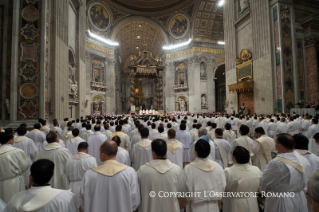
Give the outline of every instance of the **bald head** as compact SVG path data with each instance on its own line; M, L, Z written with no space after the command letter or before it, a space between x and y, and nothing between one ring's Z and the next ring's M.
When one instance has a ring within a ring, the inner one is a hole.
M100 153L103 154L103 153L108 157L115 157L117 153L118 149L117 143L114 141L105 141L100 147Z

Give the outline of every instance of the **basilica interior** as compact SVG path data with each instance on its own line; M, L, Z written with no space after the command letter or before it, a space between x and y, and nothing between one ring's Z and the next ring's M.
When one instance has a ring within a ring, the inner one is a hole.
M224 113L237 113L244 102L249 113L268 114L280 112L289 113L291 109L313 102L319 103L319 0L128 0L0 0L0 30L1 99L0 124L4 126L17 126L21 123L32 123L40 118L63 120L66 116L73 119L92 114L129 114L134 104L136 112L144 110L154 110L164 114L176 111L187 111L193 113L210 113L216 111Z

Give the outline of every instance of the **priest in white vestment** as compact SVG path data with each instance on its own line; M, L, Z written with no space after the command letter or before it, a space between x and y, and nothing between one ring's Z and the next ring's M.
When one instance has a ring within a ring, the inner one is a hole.
M87 142L89 137L95 133L93 132L91 126L92 128L91 124L87 124L86 127L86 131L82 131L84 132L80 133L80 137Z
M6 204L16 192L17 193L26 189L24 180L23 173L26 172L31 165L31 161L28 157L24 152L24 151L18 148L13 147L12 145L14 141L14 137L13 134L7 134L2 132L0 135L0 140L1 144L0 149L0 199L2 199Z
M40 131L41 131L46 135L50 132L50 128L47 124L46 120L42 120L42 125L40 129Z
M199 192L201 196L194 196L187 198L188 202L187 206L186 211L202 212L219 212L218 201L222 199L222 196L207 195L204 195L205 191L212 192L224 192L226 185L226 181L224 172L221 166L215 162L208 159L211 150L210 145L206 140L200 139L195 143L195 149L196 159L189 164L185 166L181 179L181 191L188 192Z
M260 121L258 125L258 127L262 127L264 129L266 136L268 132L268 123L266 122L267 121L262 118L262 117L258 120Z
M288 132L286 132L292 136L296 133L297 128L295 122L294 122L292 117L289 117L288 120L289 121L287 125L287 128Z
M237 146L241 146L245 148L249 151L252 156L253 154L253 150L254 144L252 139L247 136L249 132L249 128L245 125L242 125L239 130L239 132L240 136L232 143L232 150Z
M68 140L72 139L74 137L72 133L72 131L74 128L75 127L72 126L68 127L67 131L61 136L61 141L62 139L67 147L67 144Z
M54 170L54 174L50 182L52 188L61 189L69 189L69 181L65 173L65 164L67 163L68 159L72 158L72 155L70 151L59 144L59 139L57 134L53 132L50 132L46 137L48 144L41 150L37 156L37 160L42 159L47 159L53 161L55 165Z
M152 141L148 139L149 135L149 131L148 128L143 128L141 131L141 140L137 143L133 145L132 154L132 166L136 171L143 165L147 163L152 160L152 156L151 143Z
M264 129L261 127L257 127L255 130L255 135L259 138L253 141L254 144L253 151L254 155L255 153L254 164L255 166L259 167L260 170L263 171L268 163L272 160L271 152L273 152L276 150L275 145L274 139L266 135L265 134Z
M193 127L190 131L190 132L192 139L192 143L196 141L197 139L198 141L198 133L197 124L193 124Z
M182 169L177 165L173 163L168 159L166 157L167 150L167 146L165 141L161 139L155 139L151 144L153 160L140 167L137 172L139 183L141 195L141 203L139 207L139 212L149 212L153 211L160 212L180 212L179 203L177 197L162 198L159 196L161 191L164 192L178 192L180 185L180 173ZM150 194L151 190L157 194L154 198L150 198Z
M214 161L218 163L223 169L226 168L231 161L231 146L228 141L224 140L223 137L223 131L221 128L217 128L215 131L215 139L213 140L215 147L215 159Z
M192 138L190 134L186 129L186 125L185 124L181 124L180 126L180 130L176 133L176 140L180 141L183 145L184 151L183 157L183 162L190 162L189 154L188 153L190 148L192 144Z
M208 157L208 159L215 161L215 145L213 141L211 141L207 135L207 130L204 128L202 128L198 130L198 135L199 139L193 143L192 144L190 148L188 153L189 155L190 161L191 161L195 160L196 157L195 152L195 146L196 142L200 139L206 140L210 145L210 149L211 149L210 153Z
M226 187L225 192L236 192L237 194L240 192L247 192L255 194L255 192L258 192L262 176L262 172L258 167L249 165L250 158L250 154L248 150L241 146L237 146L234 150L232 155L232 159L234 164L232 167L226 168L224 170L226 178ZM223 200L223 212L259 212L257 197L252 196L248 197L243 196L237 197L225 197Z
M19 127L17 130L18 137L14 138L14 142L12 145L13 147L18 148L24 151L24 152L29 158L31 162L35 161L35 159L38 153L38 148L35 146L34 141L25 136L26 132L27 134L27 129L24 127ZM28 168L26 172L23 173L24 177L25 185L26 187L30 187L29 186L30 168Z
M183 153L184 155L183 145L182 143L175 139L176 135L176 131L173 129L169 129L168 132L167 148L167 152L166 156L168 160L177 165L180 166L181 169L183 169Z
M74 128L72 131L73 138L71 138L71 139L67 141L66 146L67 148L71 153L73 155L77 154L78 150L78 146L81 142L85 141L84 142L86 141L84 140L80 137L79 138L80 133L78 128Z
M283 133L288 133L287 123L286 125L285 120L285 118L281 118L280 121L279 123L278 121L277 127L275 133L275 135Z
M217 128L215 127L217 127L216 123L211 123L211 129L207 131L207 136L211 139L209 140L214 140L216 138L215 135L215 131Z
M89 137L88 140L89 147L88 154L92 156L96 159L97 163L98 166L102 164L102 162L100 159L100 150L99 152L100 147L103 142L107 141L107 137L100 132L101 128L100 129L100 125L95 125L94 128L94 134Z
M309 127L307 136L309 140L309 151L315 154L319 149L319 146L315 143L315 139L313 138L316 133L319 133L319 130L318 119L314 118L313 120L312 118L312 125Z
M318 212L319 210L319 170L315 170L309 177L309 180L307 186L307 191L309 198L308 197L309 204L313 205L312 206L312 211L314 212Z
M263 176L260 188L260 192L269 192L277 194L283 192L293 192L293 197L281 196L283 197L266 197L265 207L264 212L272 212L276 211L285 212L303 212L307 211L307 204L306 197L304 191L306 187L307 183L307 173L309 173L310 166L308 161L295 151L294 150L295 146L295 142L293 138L288 134L278 134L275 140L277 152L279 153L276 158L269 162L266 168L263 172Z
M149 137L150 140L153 141L156 135L159 133L157 129L156 131L156 123L152 123L151 126L152 129L150 130Z
M236 140L236 133L231 130L231 124L227 123L225 125L225 131L223 133L223 138L231 144L232 144L233 141Z
M158 132L160 132L153 138L156 139L163 139L161 140L167 141L168 140L168 136L166 132L164 132L164 128L161 124L158 128Z
M117 144L113 141L105 141L100 148L100 157L103 162L102 165L86 172L82 181L81 192L82 201L81 202L84 212L100 212L104 211L111 212L131 212L136 210L140 203L140 192L138 182L137 175L134 169L116 161L116 156L118 148Z
M43 142L46 140L45 135L44 133L39 130L41 127L41 125L39 123L35 123L37 124L34 124L34 129L26 134L26 138L27 137L34 141L34 142L37 147L39 151L42 147Z
M129 136L121 131L122 130L122 126L121 125L117 125L119 126L116 126L116 130L113 134L112 132L112 137L117 136L119 136L121 139L121 147L129 152L131 151L131 147L130 140ZM110 140L113 138L108 139Z
M128 166L131 166L131 162L129 152L121 147L120 146L121 142L121 138L119 136L115 136L111 139L116 142L118 146L118 149L116 157L116 161L120 163L124 164Z
M307 136L309 127L311 126L311 124L309 120L306 118L310 118L305 116L303 120L302 121L301 127L302 133L303 135Z
M101 133L103 134L108 138L106 139L111 140L113 136L112 137L112 133L109 129L109 124L105 124L104 127L105 130Z
M75 194L79 201L80 203L81 199L81 195L80 193L82 182L82 180L86 172L87 171L93 168L97 167L96 159L88 154L87 154L89 146L87 142L81 142L78 146L78 153L73 155L73 157L68 160L65 166L65 171L68 178L70 182L70 187L71 191Z
M50 184L50 180L54 173L54 163L51 161L46 159L42 159L33 163L31 167L31 177L32 187L28 190L15 194L7 205L3 212L51 212L55 211L66 212L79 212L79 203L76 197L72 192L65 190L61 190L52 188Z
M272 118L268 124L268 136L272 138L274 138L276 134L277 122L276 124Z

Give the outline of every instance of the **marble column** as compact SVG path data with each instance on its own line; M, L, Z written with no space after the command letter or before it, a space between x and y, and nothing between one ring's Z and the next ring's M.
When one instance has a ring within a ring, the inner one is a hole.
M215 103L216 96L215 95L215 83L214 76L213 63L213 59L212 57L208 59L207 64L207 94L208 108L208 112L214 111L216 110L215 107L216 104Z
M318 72L318 66L316 50L315 43L316 45L316 41L317 40L312 37L305 39L306 53L307 70L308 84L308 102L318 102L319 100L319 91Z
M165 71L165 84L164 88L165 90L166 112L176 111L175 110L175 97L174 86L175 76L174 63L172 62L170 62L166 64L167 69Z
M108 87L106 91L106 111L101 111L103 112L107 112L115 113L116 106L116 100L115 95L116 89L115 80L116 82L115 71L115 60L112 58L108 59L107 58L107 62L105 65L105 71L106 69L105 76L105 80L106 84Z

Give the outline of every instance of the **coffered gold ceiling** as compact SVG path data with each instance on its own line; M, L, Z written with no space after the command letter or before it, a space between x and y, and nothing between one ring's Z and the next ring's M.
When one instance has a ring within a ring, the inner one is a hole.
M114 36L114 40L120 43L119 53L121 58L123 62L126 62L129 58L131 54L139 54L137 53L143 49L144 38L147 45L148 45L148 49L153 52L153 57L159 56L162 50L162 46L167 43L167 38L163 32L160 27L150 21L144 20L131 20L133 21L128 21L121 25L116 31Z
M203 40L213 42L222 41L224 40L223 17L223 7L219 7L218 4L219 1L205 0L207 1L201 0L203 1L198 1L197 5L196 10L193 16L193 38L197 40Z
M180 9L190 3L194 1L195 0L108 0L107 2L111 5L124 11L128 13L139 15L143 15L148 14L152 16L153 15L160 15L169 13L177 10Z

